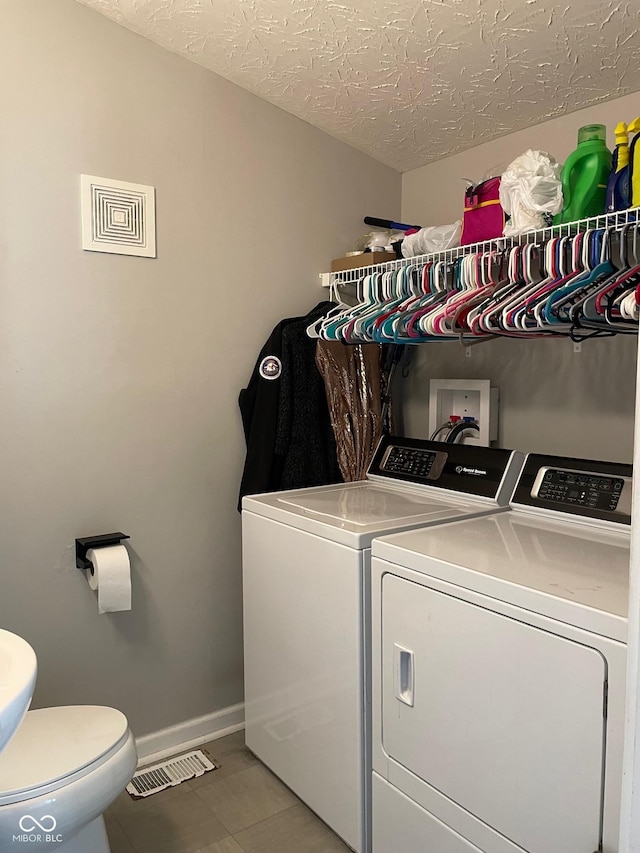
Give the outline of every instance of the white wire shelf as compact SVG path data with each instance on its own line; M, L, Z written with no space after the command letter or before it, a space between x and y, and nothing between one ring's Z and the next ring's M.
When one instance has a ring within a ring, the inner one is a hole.
M375 272L379 273L392 272L410 266L422 266L430 262L452 262L465 255L492 251L504 251L514 246L532 243L541 244L556 236L566 236L590 229L606 228L620 231L625 226L640 222L640 206L613 213L604 214L558 225L551 226L513 237L500 237L477 243L452 248L441 252L421 255L410 258L403 258L354 269L319 274L323 287L341 286L355 284L365 276Z

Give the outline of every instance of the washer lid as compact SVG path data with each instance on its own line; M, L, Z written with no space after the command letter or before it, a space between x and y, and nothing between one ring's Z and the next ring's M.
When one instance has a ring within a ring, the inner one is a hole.
M317 516L332 524L348 522L355 528L367 528L372 525L380 525L384 527L401 522L419 518L427 523L431 515L441 519L444 510L452 517L464 515L463 508L439 496L433 497L409 491L404 492L376 486L364 481L347 490L341 485L324 490L307 489L291 495L283 495L276 498L277 503L292 510Z
M490 501L459 496L448 492L437 493L420 492L410 486L383 485L367 481L349 483L247 497L243 498L243 510L331 540L356 549L369 548L374 537L413 527L428 527L503 510Z
M27 713L20 727L0 757L0 792L3 797L28 791L62 780L95 762L119 743L128 731L128 721L121 712L111 708L99 706L62 706L31 711Z

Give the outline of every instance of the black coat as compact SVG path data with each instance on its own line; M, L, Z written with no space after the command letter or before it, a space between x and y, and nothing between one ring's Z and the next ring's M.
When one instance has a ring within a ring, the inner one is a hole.
M284 319L276 326L261 350L247 387L240 392L239 401L247 448L247 453L241 482L239 508L243 495L328 484L341 481L334 438L323 381L315 362L316 341L306 336L306 328L330 309L332 303L322 302L304 317Z

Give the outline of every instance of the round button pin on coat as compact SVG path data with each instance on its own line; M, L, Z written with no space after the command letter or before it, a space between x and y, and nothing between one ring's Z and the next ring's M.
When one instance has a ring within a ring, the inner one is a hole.
M259 368L259 373L262 378L269 380L275 380L281 375L282 367L280 359L275 356L267 356L262 361Z

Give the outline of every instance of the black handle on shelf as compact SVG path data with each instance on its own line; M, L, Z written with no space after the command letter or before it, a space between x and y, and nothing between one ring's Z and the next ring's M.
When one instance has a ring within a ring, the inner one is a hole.
M83 570L90 570L93 575L93 566L86 556L88 549L93 548L105 547L118 544L123 540L130 538L130 536L119 532L104 534L76 539L76 567Z
M415 229L420 229L421 226L404 224L390 220L374 217L364 216L364 224L380 227L387 229L401 230L404 231Z

